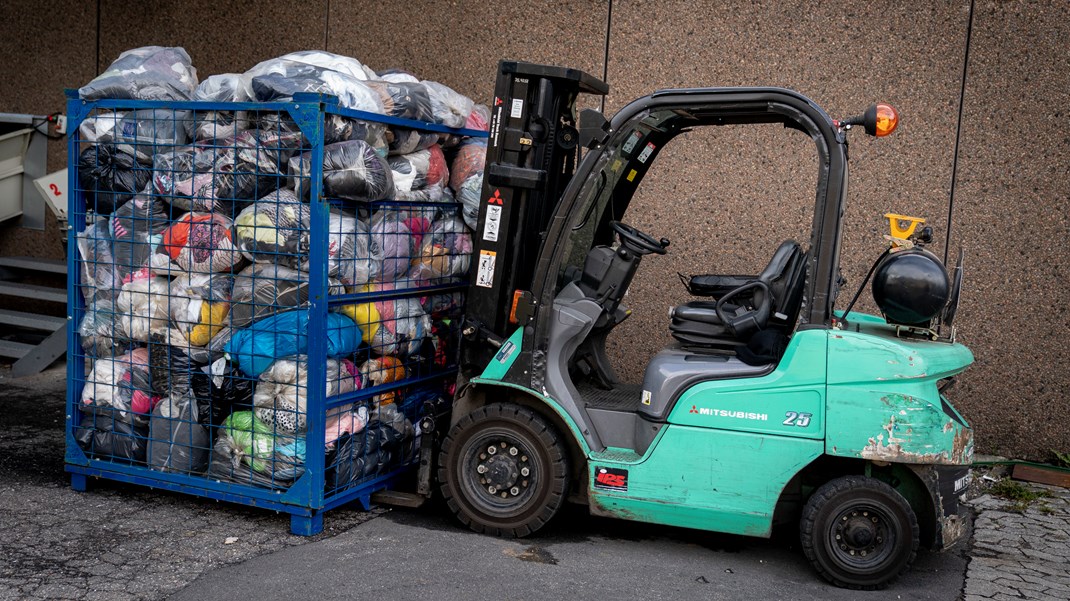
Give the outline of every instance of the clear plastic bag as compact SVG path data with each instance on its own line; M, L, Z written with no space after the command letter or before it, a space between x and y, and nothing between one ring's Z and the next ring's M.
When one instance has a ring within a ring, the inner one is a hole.
M458 128L463 127L472 111L475 103L469 98L457 92L445 85L434 81L425 80L421 82L427 90L430 98L433 118L435 122L450 127Z
M307 427L308 364L306 355L299 355L295 357L276 360L268 369L261 373L255 388L253 404L256 417L279 432L290 434L304 434ZM342 394L361 388L356 367L347 360L328 359L326 363L326 397Z
M342 107L351 109L377 113L382 113L383 107L379 95L366 85L363 80L347 72L342 72L308 63L281 57L263 62L255 66L247 73L254 98L261 101L289 101L298 93L313 93L328 94L337 97Z
M323 194L328 197L362 201L373 201L386 199L392 195L394 188L389 165L373 146L362 140L351 140L330 144L324 147L323 182ZM311 167L311 152L290 158L289 167L293 186L299 197L306 198L309 194Z
M460 219L453 217L440 219L434 222L423 237L420 251L413 259L410 277L434 285L440 284L443 278L464 275L468 272L472 250L472 241L468 229Z
M166 270L168 261L173 262L180 270L205 273L230 271L244 259L232 240L232 222L226 217L217 213L188 213L177 220L163 232L156 257L164 257L159 260L153 259L152 268L157 271Z
M95 100L107 98L153 100L189 100L198 82L196 70L192 65L190 55L181 47L148 46L125 51L103 72L79 90L79 97L84 100Z
M169 309L170 301L169 280L157 276L135 280L123 285L117 297L115 307L119 315L118 319L124 334L132 340L148 342L152 334L166 335L170 325Z
M394 82L378 80L372 80L364 83L378 94L383 107L383 114L396 117L426 122L430 121L432 117L432 109L430 97L426 87L417 82Z
M486 161L486 140L474 138L466 138L464 143L458 147L450 167L449 185L456 193L466 180L477 173L483 173Z
M441 188L445 182L449 181L449 172L441 148L436 144L427 149L404 155L390 157L389 162L395 189L394 199L401 201L434 201L441 198ZM433 193L420 194L428 188L439 191L437 195Z
M131 148L138 163L152 165L154 156L160 148L170 148L187 144L190 140L190 129L192 125L191 112L167 109L144 109L125 113L113 133L114 140Z
M462 205L462 216L467 226L474 231L477 229L483 181L483 172L475 174L464 180L461 186L456 192L456 201Z
M380 210L373 216L370 224L371 252L377 254L379 273L372 273L372 278L378 281L392 282L398 279L408 271L415 245L411 230L405 222L405 217L394 211Z
M163 200L151 194L144 193L136 196L117 208L110 218L109 225L113 243L114 257L118 271L123 283L148 276L149 258L160 241L162 232L171 224L168 218L169 208Z
M108 230L107 221L101 219L89 225L76 235L76 245L79 253L82 276L81 281L81 290L83 298L88 302L95 298L106 296L121 286L122 276L117 267Z
M180 331L191 345L202 347L208 345L215 336L229 323L228 319L233 278L230 274L195 274L181 274L171 282L169 311L173 327Z
M417 298L408 297L367 302L339 307L337 311L353 320L360 329L364 340L377 355L405 356L418 354L423 341L430 333L430 319ZM394 284L372 283L358 290L362 292L388 292L394 290Z
M235 203L253 200L274 191L285 179L280 170L300 143L300 133L276 133L251 130L238 133L235 137L224 139L214 146L194 146L180 147L155 155L152 174L153 188L157 194L168 196L172 205L180 209L205 212L215 211L230 213Z
M145 416L154 408L161 398L153 392L149 367L149 352L147 348L139 347L116 358L98 358L87 375L81 394L81 405L86 406L113 409L115 419L132 422L138 414Z
M217 479L274 488L284 488L304 473L305 445L304 438L279 434L255 417L252 411L242 411L234 413L226 419L218 430L218 436L212 452L209 474Z
M111 298L98 298L88 302L78 330L82 348L89 357L102 358L114 357L130 350L131 344L122 329L122 314L115 309L114 302Z
M113 142L115 131L126 115L126 111L120 111L100 110L83 120L79 127L80 141L94 144L104 144Z

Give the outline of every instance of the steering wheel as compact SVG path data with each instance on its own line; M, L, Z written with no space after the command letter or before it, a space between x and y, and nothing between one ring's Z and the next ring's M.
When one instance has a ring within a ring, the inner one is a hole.
M668 239L657 240L648 234L640 231L633 227L618 221L610 221L611 228L620 236L622 243L638 254L646 254L655 253L661 255L667 254L666 248L669 244Z

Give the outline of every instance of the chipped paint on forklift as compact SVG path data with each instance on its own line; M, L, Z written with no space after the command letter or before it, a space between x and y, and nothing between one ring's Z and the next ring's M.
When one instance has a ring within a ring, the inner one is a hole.
M826 454L843 457L856 457L877 462L942 465L969 465L973 458L973 432L962 417L940 393L938 382L963 372L973 361L972 353L962 344L900 338L895 336L896 329L877 317L853 314L846 328L829 332Z

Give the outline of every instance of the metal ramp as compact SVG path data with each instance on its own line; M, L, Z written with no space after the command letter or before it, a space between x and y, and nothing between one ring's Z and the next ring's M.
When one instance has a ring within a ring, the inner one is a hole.
M19 306L30 310L0 309L0 356L15 360L12 366L12 377L20 377L35 374L43 370L65 354L67 342L66 319L55 314L61 311L67 300L67 293L62 284L54 286L29 283L22 280L31 279L36 281L65 278L67 271L65 261L24 257L0 257L0 298L13 299L22 299Z

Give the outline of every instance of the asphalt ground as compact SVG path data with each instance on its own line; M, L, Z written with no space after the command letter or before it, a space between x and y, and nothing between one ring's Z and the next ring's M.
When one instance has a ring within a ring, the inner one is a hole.
M326 513L324 533L310 538L292 536L287 515L118 483L92 480L87 493L73 492L63 471L64 376L62 366L29 379L12 380L4 370L0 377L0 600L45 599L127 600L148 599L255 601L306 599L631 599L916 599L952 601L961 598L967 561L962 547L938 554L920 552L913 569L887 590L867 593L838 589L820 581L799 550L794 532L782 531L769 541L589 517L581 507L570 507L544 530L529 539L505 540L475 534L461 528L438 504L415 510L342 508Z

